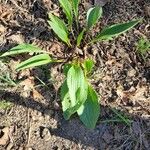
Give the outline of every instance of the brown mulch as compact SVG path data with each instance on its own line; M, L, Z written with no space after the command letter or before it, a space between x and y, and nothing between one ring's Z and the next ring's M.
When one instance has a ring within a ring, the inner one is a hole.
M104 27L112 24L127 21L136 18L142 18L142 22L127 33L109 42L101 42L94 45L88 49L88 53L94 57L96 62L96 66L93 74L91 78L91 82L99 94L101 107L101 114L95 130L87 130L75 115L71 120L67 121L63 120L59 96L59 87L64 77L60 74L61 70L61 66L50 65L30 70L23 71L18 74L14 69L16 64L24 58L24 56L11 57L9 60L0 60L0 76L9 72L13 80L22 79L15 88L0 84L0 100L5 100L12 103L13 107L5 110L0 108L0 150L21 150L25 149L36 150L62 149L66 150L71 149L85 149L89 150L98 149L102 150L106 149L111 150L148 150L150 146L150 53L145 54L145 61L136 50L136 43L142 37L150 39L150 0L109 0L104 7L103 17L100 22L93 30L92 35ZM58 15L62 15L57 0L8 0L0 0L0 51L5 51L20 43L31 43L37 45L43 49L48 51L56 57L61 57L66 46L57 40L47 23L47 13L50 11ZM121 120L121 122L113 122L117 117L113 110L114 110L131 120L131 124L129 125ZM93 1L85 1L81 5L81 21L85 12L93 3ZM41 84L40 79L45 82L46 85Z

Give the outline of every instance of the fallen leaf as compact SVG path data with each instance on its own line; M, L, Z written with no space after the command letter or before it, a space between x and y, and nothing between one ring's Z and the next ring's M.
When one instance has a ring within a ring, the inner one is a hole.
M0 132L0 145L6 145L8 143L9 139L9 127L7 127L3 128Z
M14 34L10 36L9 35L8 39L13 41L14 43L21 44L25 43L23 36L20 34Z
M34 81L34 77L30 77L32 76L28 77L28 78L21 82L20 81L20 85L24 86L24 90L26 91L27 90L28 91L29 89L29 91L33 89L35 84Z
M150 17L150 6L145 6L145 11L146 15Z
M40 93L36 90L33 88L32 93L33 99L43 99L44 97L40 94L42 93Z
M32 95L33 99L43 99L43 95L42 97L41 93L38 92L35 88L35 86L34 77L30 76L29 77L20 83L20 85L24 86L24 91L32 91Z
M0 35L2 35L6 30L6 28L2 25L0 25Z

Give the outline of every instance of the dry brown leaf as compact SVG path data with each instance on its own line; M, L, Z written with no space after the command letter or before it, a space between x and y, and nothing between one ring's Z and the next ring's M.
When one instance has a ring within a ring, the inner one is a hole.
M42 93L40 93L36 90L33 88L32 93L33 99L43 99L44 97L40 94Z
M128 78L129 77L132 77L136 75L136 70L132 68L133 69L129 69L127 73Z
M32 76L29 77L20 83L20 85L24 86L24 90L32 90L33 89L35 84L34 81L34 77L30 77Z
M8 39L11 40L16 43L19 44L25 43L23 36L20 34L14 34L10 36L9 35Z
M25 80L20 83L20 85L24 86L24 90L27 91L32 91L33 100L34 99L43 99L43 96L36 90L34 86L35 86L34 77L31 76L29 77Z
M6 127L2 129L0 133L0 145L6 145L8 143L9 139L9 127Z
M0 35L2 35L6 30L6 28L2 25L0 25Z
M136 89L133 87L131 87L128 91L124 91L123 88L122 86L121 88L121 86L117 88L117 94L120 98L126 100L124 99L129 99L131 100L133 104L137 103L141 105L147 110L149 110L150 106L150 96L148 99L145 95L147 92L147 87L143 85L144 86L137 85ZM147 107L144 107L145 106Z
M145 11L146 15L150 17L150 6L145 6Z
M13 10L12 7L11 7L8 5L0 5L0 19L3 23L7 24L7 21L10 21L13 14Z

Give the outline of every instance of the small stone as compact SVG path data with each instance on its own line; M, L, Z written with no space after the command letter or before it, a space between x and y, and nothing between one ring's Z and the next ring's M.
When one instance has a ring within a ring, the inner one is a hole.
M55 110L60 110L60 106L57 101L54 101L53 104Z
M49 141L51 137L51 134L49 129L48 128L44 128L42 132L41 138L42 137L45 141Z
M127 73L128 76L131 77L135 76L136 72L136 70L134 69L130 69Z

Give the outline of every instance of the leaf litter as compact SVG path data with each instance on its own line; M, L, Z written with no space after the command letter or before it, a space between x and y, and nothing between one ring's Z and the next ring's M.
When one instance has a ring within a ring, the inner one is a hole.
M102 23L97 25L98 28L105 25L130 19L135 16L142 17L144 16L144 22L138 28L139 32L133 31L113 41L109 42L98 43L93 49L97 49L96 50L93 56L97 63L97 67L95 69L92 82L96 89L100 94L102 98L101 100L102 110L102 118L107 119L108 114L112 116L111 111L107 106L129 113L133 118L132 130L133 134L131 134L130 129L123 124L102 124L98 121L97 128L93 131L87 131L75 118L67 123L62 120L61 112L54 110L52 102L57 97L54 88L58 90L61 81L63 77L59 74L60 67L52 66L54 72L52 72L53 79L50 81L45 80L50 73L50 69L48 73L42 67L42 77L48 86L49 89L45 88L34 88L36 85L36 81L33 76L35 72L30 71L21 73L28 78L20 83L19 89L8 89L13 93L19 92L23 97L37 99L37 102L41 102L46 105L46 109L36 105L41 112L35 110L31 110L31 119L32 135L30 138L30 147L37 149L52 149L57 148L61 149L65 148L80 149L107 149L105 148L116 149L120 147L120 149L126 148L130 149L142 147L144 149L148 148L149 144L150 126L149 120L150 116L149 111L150 106L149 101L150 93L149 76L149 54L146 55L147 61L143 62L134 49L134 45L138 38L142 35L149 37L149 20L145 17L149 16L149 1L135 1L131 0L115 1L113 0L108 2L105 6L104 18L102 19ZM0 31L3 35L3 44L0 43L0 50L11 48L14 43L17 44L24 41L29 43L33 42L60 57L64 54L60 49L64 49L64 46L54 39L50 31L46 33L47 29L47 24L45 23L46 15L46 10L54 10L56 14L59 14L58 2L51 1L48 6L46 1L35 1L34 3L25 1L17 1L17 5L28 10L25 13L23 9L20 13L18 8L12 3L0 5L1 8L2 6L3 14L1 12L0 20L3 24ZM5 125L7 122L3 118L7 116L10 120L10 124L17 124L18 128L14 136L14 142L13 149L24 147L27 140L27 130L26 121L28 108L24 106L15 105L8 115L7 112L0 119L0 126ZM41 131L41 126L44 128L43 133L47 137L48 141L40 137ZM8 98L7 94L0 92L3 98ZM21 102L27 105L29 101L26 99ZM14 33L19 29L16 37L18 40L15 40ZM51 115L47 119L45 112ZM23 37L23 41L19 41L20 37L19 36ZM15 29L8 28L15 25ZM18 98L14 96L14 101L18 100ZM138 133L142 139L136 137ZM59 105L59 96L56 100ZM102 6L107 1L103 1ZM2 142L8 142L8 139ZM14 67L10 65L8 68ZM15 74L15 71L10 73ZM90 7L92 5L88 2ZM50 84L53 83L54 87ZM69 131L66 133L63 131ZM0 149L4 149L1 146Z

